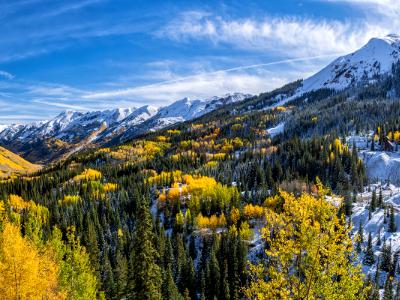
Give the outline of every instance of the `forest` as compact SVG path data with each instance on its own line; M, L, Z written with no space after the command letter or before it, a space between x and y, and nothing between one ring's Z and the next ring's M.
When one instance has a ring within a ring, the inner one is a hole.
M371 238L364 237L361 228L354 242L350 237L351 225L349 219L358 194L363 192L370 183L356 147L347 143L345 138L350 132L375 131L371 147L382 145L387 138L396 145L400 142L399 103L382 96L389 83L397 89L398 82L384 77L375 88L356 88L339 93L325 90L307 94L307 101L296 100L268 110L254 109L274 101L275 94L292 90L298 83L274 93L264 94L228 108L224 107L200 118L146 134L124 144L79 152L64 160L58 161L30 175L9 177L0 182L0 299L289 299L379 299L377 281L363 275L356 256L362 251L367 252L363 260L372 264L375 258L371 251ZM388 245L384 244L386 255L380 262L381 268L392 274L396 273L397 256L393 258ZM397 281L388 277L385 284L385 299L395 299ZM266 129L285 121L285 132L272 137ZM383 205L376 192L369 209L373 211ZM388 207L388 221L396 213ZM397 231L392 221L391 230Z

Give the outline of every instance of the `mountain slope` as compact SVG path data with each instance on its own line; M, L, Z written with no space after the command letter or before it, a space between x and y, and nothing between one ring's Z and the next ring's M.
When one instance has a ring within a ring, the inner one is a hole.
M199 117L222 106L244 100L251 96L238 93L217 97L213 97L209 99L199 99L193 100L185 98L165 107L157 108L148 105L138 108L120 108L109 110L88 112L66 111L48 121L43 121L25 125L0 126L0 144L16 152L33 161L47 162L68 155L84 148L112 143L118 143L135 137L140 134L159 129L170 125Z
M316 74L303 81L303 85L299 91L306 92L323 88L328 88L337 90L341 90L352 85L362 82L368 82L373 81L376 76L390 72L393 64L399 60L400 56L400 35L391 34L381 38L373 38L364 46L358 50L350 54L338 58Z
M0 177L6 177L10 176L14 174L21 174L30 173L39 170L40 166L31 163L27 161L19 156L4 148L0 146Z

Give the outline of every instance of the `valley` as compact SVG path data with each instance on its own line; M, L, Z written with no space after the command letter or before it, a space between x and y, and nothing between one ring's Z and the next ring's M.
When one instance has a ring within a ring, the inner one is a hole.
M400 36L389 35L372 39L356 52L339 58L311 77L288 84L276 90L255 95L235 93L202 100L182 99L164 107L119 108L92 112L65 111L49 121L0 126L0 144L16 154L0 147L0 277L0 295L5 299L320 299L394 299L400 295L400 101ZM16 272L22 279L18 290L25 296L15 298L12 285Z

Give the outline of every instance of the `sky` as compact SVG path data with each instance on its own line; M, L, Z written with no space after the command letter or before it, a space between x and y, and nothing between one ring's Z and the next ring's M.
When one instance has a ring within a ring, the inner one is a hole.
M370 38L398 32L400 27L400 0L287 0L233 1L146 0L0 0L0 21L1 25L0 48L0 124L27 123L51 118L65 110L100 110L121 107L139 107L145 105L164 106L184 97L203 98L237 92L256 94L269 91L291 81L312 75L338 56L352 52L365 44Z

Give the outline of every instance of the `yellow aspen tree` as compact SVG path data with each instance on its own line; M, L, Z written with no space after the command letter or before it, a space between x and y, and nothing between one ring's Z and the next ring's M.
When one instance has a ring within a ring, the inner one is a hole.
M351 259L353 255L353 247L345 221L337 216L337 208L324 199L324 190L316 198L308 194L304 194L297 198L292 194L280 191L279 200L266 201L267 207L265 215L266 225L262 231L263 238L268 246L266 252L268 264L250 265L250 283L244 290L245 296L249 299L357 299L365 299L362 293L363 277L361 270Z
M27 239L22 237L19 228L7 222L0 236L0 298L3 299L58 299L64 299L65 295L59 291L58 282L58 276L59 268L48 252L41 252Z

